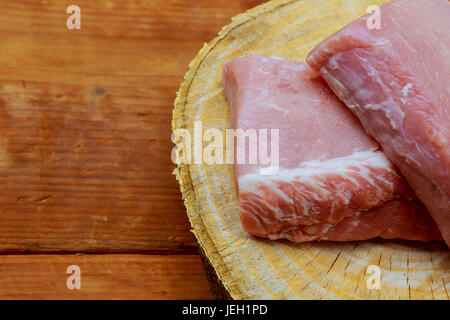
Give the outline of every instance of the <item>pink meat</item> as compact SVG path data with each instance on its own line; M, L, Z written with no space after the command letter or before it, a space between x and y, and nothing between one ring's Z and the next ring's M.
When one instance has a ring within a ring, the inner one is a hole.
M320 71L330 87L360 120L367 132L379 142L387 156L400 170L418 197L425 205L439 227L445 241L450 246L450 50L450 2L446 0L393 0L381 8L381 29L370 30L367 26L368 15L357 20L324 41L310 53L307 62L315 69Z
M224 70L224 84L226 96L230 105L232 127L236 129L279 129L280 169L275 175L260 175L261 164L235 164L235 173L239 194L239 205L242 224L245 230L255 235L272 239L284 238L299 242L314 240L333 240L340 241L369 239L378 236L386 238L401 238L424 241L441 239L436 226L423 207L413 196L409 187L374 141L366 134L358 121L332 93L318 73L303 63L274 58L253 55L234 59L226 64Z

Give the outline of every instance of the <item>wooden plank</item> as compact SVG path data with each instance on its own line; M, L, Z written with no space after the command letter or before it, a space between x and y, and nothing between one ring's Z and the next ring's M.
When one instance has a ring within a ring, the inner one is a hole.
M115 251L119 252L160 250L180 252L193 251L195 246L177 184L171 173L174 167L171 161L170 123L174 96L188 64L205 41L209 41L232 16L263 1L242 0L236 1L215 0L89 1L76 1L81 9L81 30L68 30L65 23L68 16L66 12L67 1L0 1L0 188L0 251Z
M95 255L10 255L0 256L0 299L211 299L212 296L198 255ZM81 275L80 279L81 289L67 289L67 280L73 273L67 274L67 268L73 264L80 268Z

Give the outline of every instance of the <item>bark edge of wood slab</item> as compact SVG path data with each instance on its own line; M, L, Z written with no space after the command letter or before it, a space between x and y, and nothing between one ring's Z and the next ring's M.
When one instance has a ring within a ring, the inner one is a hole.
M207 165L181 164L173 171L179 182L193 232L197 239L205 260L210 280L217 284L215 293L218 298L251 299L449 299L450 271L450 254L443 243L422 243L397 240L390 241L377 239L371 241L339 243L327 242L295 243L257 239L243 231L239 219L232 165ZM370 5L382 5L388 0L272 0L235 17L222 30L217 37L203 47L191 63L178 92L173 112L172 129L192 129L196 120L202 121L203 128L217 128L223 130L229 127L229 110L222 88L222 71L224 63L234 57L254 53L304 61L308 52L323 39L363 14ZM366 272L369 265L379 266L381 271L381 289L369 289L367 285L368 276Z

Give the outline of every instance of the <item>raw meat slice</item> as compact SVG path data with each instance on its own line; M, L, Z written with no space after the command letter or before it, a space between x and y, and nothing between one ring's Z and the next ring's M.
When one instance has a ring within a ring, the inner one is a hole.
M373 208L366 212L359 211L352 216L346 218L334 225L320 224L305 226L294 226L283 230L283 238L297 242L301 242L319 239L337 241L348 241L365 240L378 237L389 239L403 238L403 239L428 241L429 240L442 240L437 227L426 212L426 210L420 202L416 201L394 200L386 203L378 207Z
M401 238L426 241L442 239L435 224L418 201L412 199L412 191L383 153L379 151L377 143L366 134L358 121L332 93L318 74L304 63L253 55L234 59L226 64L224 70L224 84L226 96L229 102L232 127L236 129L279 129L280 169L275 175L260 175L261 164L235 164L235 176L237 183L241 221L245 230L255 235L272 239L284 238L298 242L314 240L361 240L379 236L387 238Z
M359 119L368 133L380 143L387 156L400 170L418 197L425 205L437 224L446 243L450 246L450 50L450 2L446 0L423 0L419 1L393 0L381 8L381 29L368 30L367 23L368 15L355 21L323 42L310 53L307 62L314 68L322 73L323 77L339 98L344 101Z

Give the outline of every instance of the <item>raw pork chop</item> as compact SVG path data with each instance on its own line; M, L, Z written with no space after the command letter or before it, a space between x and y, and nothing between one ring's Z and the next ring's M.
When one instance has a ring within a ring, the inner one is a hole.
M244 229L255 235L272 239L284 238L299 242L314 240L334 240L338 241L361 240L379 236L386 238L402 238L416 240L441 240L437 227L419 202L412 200L412 192L404 180L381 151L375 141L366 134L358 121L332 93L319 75L304 63L254 55L234 59L226 64L224 71L225 92L231 108L231 122L234 129L279 129L280 169L275 175L260 175L260 164L235 165L235 176L238 183L240 215Z
M333 90L357 116L369 134L379 142L387 156L401 171L418 197L425 205L435 220L446 242L450 247L450 46L450 3L446 0L423 0L417 1L400 0L392 1L381 8L381 29L369 30L366 25L367 15L355 21L320 44L309 56L307 62L322 73L324 78Z

